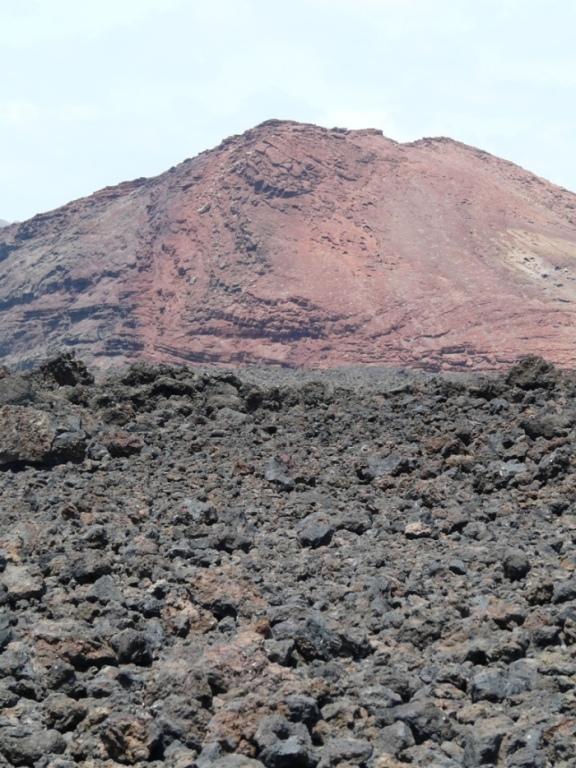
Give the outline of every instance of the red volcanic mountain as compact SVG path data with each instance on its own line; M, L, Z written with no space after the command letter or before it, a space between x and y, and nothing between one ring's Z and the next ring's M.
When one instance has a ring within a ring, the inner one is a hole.
M492 155L441 137L401 145L373 130L347 131L271 120L156 177L120 184L0 232L0 354L8 364L26 364L64 347L103 366L133 360L230 363L267 362L311 366L384 364L447 368L496 367L526 353L539 353L566 367L576 365L576 196Z

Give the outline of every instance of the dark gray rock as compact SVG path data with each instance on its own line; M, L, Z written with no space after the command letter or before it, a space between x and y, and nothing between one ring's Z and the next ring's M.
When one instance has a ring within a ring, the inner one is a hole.
M13 636L13 632L11 626L10 615L6 613L0 613L0 653L9 644Z
M153 655L153 644L150 637L146 633L130 629L126 629L111 638L111 646L116 652L119 663L130 663L142 666L147 666L152 663Z
M290 476L288 468L285 462L279 458L272 458L267 464L264 475L266 480L284 491L291 491L294 487L295 483L293 478Z
M472 678L470 683L469 690L472 701L487 701L496 702L504 700L507 695L507 678L505 674L499 670L495 669L486 669L475 674Z
M319 512L309 515L297 525L297 531L298 539L303 546L314 548L329 544L333 536L336 529L335 523L324 512Z
M553 596L553 602L557 604L576 600L576 578L570 578L558 583L554 585Z
M285 699L284 704L287 710L289 719L295 722L299 722L303 723L309 728L315 725L320 718L320 714L318 704L316 700L310 696L299 694L292 694Z
M122 595L115 582L114 578L110 575L104 575L96 579L87 592L86 596L88 600L93 600L106 605L113 603L119 603L122 599Z
M395 721L399 721L408 724L417 744L429 740L440 742L451 739L454 734L454 726L444 712L431 703L424 700L420 701L416 700L407 704L398 706L393 709Z
M525 578L531 569L531 565L529 559L525 553L518 550L510 550L505 555L503 561L503 567L506 577L512 581L517 581Z
M365 766L373 753L373 747L371 743L365 740L345 738L329 740L322 750L322 756L317 768L329 768L340 765Z
M314 768L318 762L311 745L308 741L296 736L289 736L287 739L278 741L266 747L259 753L259 757L267 768Z
M13 726L0 724L0 752L13 766L32 766L44 756L62 754L66 748L66 743L61 734L54 730L34 729L25 725L17 725Z
M534 362L515 371L509 384L502 375L441 377L385 371L323 372L245 370L240 375L145 364L89 382L65 383L77 374L66 367L23 375L8 404L13 422L39 417L39 429L9 433L23 451L0 474L0 731L28 746L27 762L37 768L105 763L200 768L216 765L313 765L378 768L381 763L442 766L491 765L539 766L571 764L576 728L572 723L576 605L572 555L576 378ZM58 752L35 753L37 738L51 731ZM90 446L86 456L74 455L76 440ZM18 739L6 729L23 728Z
M292 723L283 717L277 715L264 718L259 725L254 738L260 749L258 756L267 768L313 768L318 762L314 752L307 728L302 723Z
M71 698L63 694L53 694L45 700L44 705L47 716L47 723L49 727L55 729L60 732L65 732L74 730L87 714L88 710L84 703Z
M208 502L191 498L187 498L177 505L174 522L181 523L205 525L211 525L217 522L218 517L215 508Z
M466 737L463 761L464 768L472 768L483 765L496 765L503 740L511 730L512 722L508 717L493 717L482 721L476 724L471 728Z
M414 737L410 728L404 721L397 721L391 725L384 727L380 732L378 736L378 746L379 750L390 755L397 756L404 750L414 745L415 743Z
M37 395L30 381L22 376L9 376L4 378L0 378L0 406L7 405L29 405L34 403L37 399Z

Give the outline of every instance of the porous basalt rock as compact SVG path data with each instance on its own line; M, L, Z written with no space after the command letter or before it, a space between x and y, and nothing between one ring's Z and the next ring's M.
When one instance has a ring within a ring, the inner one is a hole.
M141 364L94 382L84 376L58 384L53 372L84 369L66 357L29 374L5 376L6 392L25 392L33 405L4 405L3 419L15 418L22 429L0 431L0 438L23 443L0 468L0 763L10 766L182 768L374 768L410 766L547 765L570 768L574 754L573 680L576 673L576 580L573 554L576 422L573 417L576 378L533 358L498 376L435 376L387 370L310 373L272 370L231 373ZM88 447L84 454L52 461L57 424L82 425Z

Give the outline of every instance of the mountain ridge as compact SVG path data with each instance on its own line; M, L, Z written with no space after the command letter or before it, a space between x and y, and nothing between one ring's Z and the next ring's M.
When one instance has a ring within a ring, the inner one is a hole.
M4 339L0 353L8 365L30 364L64 346L105 367L141 358L153 361L239 364L269 362L290 366L395 365L434 369L497 368L526 353L546 354L554 363L576 365L576 351L572 336L576 295L576 195L495 156L443 136L401 144L375 130L330 129L275 119L237 135L155 177L123 182L3 230L0 240L0 327Z

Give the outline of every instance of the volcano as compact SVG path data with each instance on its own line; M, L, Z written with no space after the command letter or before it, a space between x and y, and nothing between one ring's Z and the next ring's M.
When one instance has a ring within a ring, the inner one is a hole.
M376 130L329 129L293 122L269 121L155 177L123 183L2 230L0 237L0 356L5 364L24 368L64 348L104 368L135 361L235 364L273 363L285 366L328 367L359 365L409 366L427 369L498 368L525 354L539 354L567 368L576 365L576 195L490 154L447 138L428 138L409 143L391 141Z

